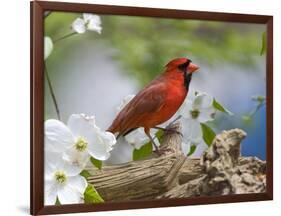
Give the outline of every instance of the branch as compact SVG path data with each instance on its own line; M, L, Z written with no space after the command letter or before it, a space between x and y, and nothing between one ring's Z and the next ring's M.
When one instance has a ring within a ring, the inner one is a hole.
M215 138L211 147L204 153L200 159L189 159L182 153L181 148L182 137L177 133L166 133L159 150L164 153L160 156L154 154L148 158L141 160L118 165L104 166L101 171L91 166L86 169L92 174L88 179L89 183L92 183L105 201L123 201L186 197L208 195L217 195L260 192L264 192L266 188L265 175L265 169L266 163L254 157L240 157L240 144L247 134L239 129L232 129L234 130L224 131ZM181 131L180 123L177 123L170 127L179 132Z

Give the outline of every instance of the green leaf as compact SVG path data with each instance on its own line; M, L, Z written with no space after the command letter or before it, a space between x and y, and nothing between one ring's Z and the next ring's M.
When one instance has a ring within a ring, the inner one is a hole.
M246 114L242 116L242 120L245 125L250 126L251 126L253 122L251 121L253 120L251 116L247 114Z
M210 127L203 123L199 123L201 124L202 134L203 132L203 138L206 144L209 146L211 145L216 135L215 133Z
M191 145L190 150L187 155L188 156L192 155L195 151L197 147L196 145Z
M102 161L98 160L93 157L91 157L90 160L92 164L96 167L101 170L102 166Z
M263 55L266 51L267 47L266 38L266 32L263 32L262 37L262 46L260 51L260 55Z
M88 185L84 193L84 202L88 204L91 203L103 203L104 201L97 191L96 190L92 184L88 184Z
M234 114L220 104L219 102L214 99L213 100L213 107L216 109L229 115L233 115Z
M92 175L88 172L90 171L84 170L79 174L82 176L86 178L86 179Z
M162 143L163 139L164 131L162 130L158 130L155 135L157 138L160 144Z
M266 96L259 95L257 96L252 96L252 100L257 102L261 104L262 102L263 104L266 98L264 97Z
M61 205L60 201L59 200L57 196L56 199L55 205Z
M134 149L133 154L133 158L134 162L136 160L140 160L148 156L152 153L153 148L152 147L152 143L150 142L148 142L139 149Z

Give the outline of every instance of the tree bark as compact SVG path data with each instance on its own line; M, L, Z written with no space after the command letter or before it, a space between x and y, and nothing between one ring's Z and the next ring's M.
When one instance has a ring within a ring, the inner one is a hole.
M92 174L88 179L89 183L92 183L106 202L111 201L123 201L177 198L197 196L234 194L249 193L256 193L265 192L266 188L265 176L266 166L266 162L262 161L255 157L240 157L240 145L242 140L246 137L246 133L239 129L233 129L228 131L224 131L215 138L212 144L203 154L199 159L191 159L185 156L181 150L182 137L180 123L170 126L175 132L165 133L160 147L161 155L153 154L149 157L141 160L118 165L104 166L101 171L91 166L86 169Z

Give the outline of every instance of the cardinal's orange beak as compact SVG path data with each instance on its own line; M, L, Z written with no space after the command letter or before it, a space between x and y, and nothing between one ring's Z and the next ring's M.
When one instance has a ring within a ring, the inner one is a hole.
M199 68L196 64L190 63L188 67L188 72L191 73L192 73L199 69Z

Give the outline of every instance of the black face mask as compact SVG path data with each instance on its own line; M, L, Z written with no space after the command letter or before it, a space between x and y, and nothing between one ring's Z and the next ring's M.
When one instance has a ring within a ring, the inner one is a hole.
M184 85L187 91L189 90L189 86L191 81L192 75L192 73L188 73L188 67L191 61L190 60L185 63L178 66L179 70L183 72L184 80Z

